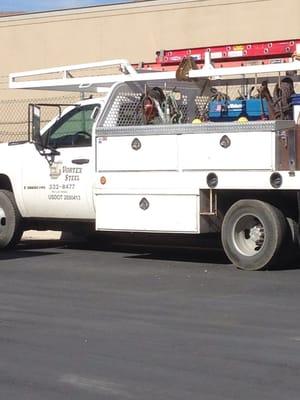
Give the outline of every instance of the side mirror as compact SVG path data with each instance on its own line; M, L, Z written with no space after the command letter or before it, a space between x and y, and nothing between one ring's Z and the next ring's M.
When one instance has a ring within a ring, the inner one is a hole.
M41 117L41 110L39 106L33 105L32 112L32 138L36 143L40 143L40 135Z
M29 104L28 109L28 137L29 141L31 140L39 145L41 142L40 130L41 124L41 110L39 106L34 104Z

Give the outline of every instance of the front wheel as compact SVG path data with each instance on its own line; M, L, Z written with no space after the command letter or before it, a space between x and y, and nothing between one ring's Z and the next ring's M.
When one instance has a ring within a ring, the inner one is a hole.
M259 270L263 269L268 265L274 262L279 253L284 241L284 239L288 232L287 223L285 218L281 211L269 204L258 200L240 200L233 204L226 214L223 221L222 228L222 242L224 250L228 258L239 268L245 270Z
M21 217L16 204L13 193L9 191L5 190L0 190L0 249L10 248L17 244L21 238L23 232L21 222Z

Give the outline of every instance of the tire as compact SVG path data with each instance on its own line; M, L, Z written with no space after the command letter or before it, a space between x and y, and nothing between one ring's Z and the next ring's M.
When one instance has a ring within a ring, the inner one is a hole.
M279 254L285 240L289 235L287 222L282 212L270 204L257 200L240 200L233 204L226 214L223 221L221 236L224 250L227 256L236 267L243 270L261 270L274 263Z
M12 192L5 190L0 190L0 249L11 248L15 246L20 240L23 233L21 221L21 216L19 212Z

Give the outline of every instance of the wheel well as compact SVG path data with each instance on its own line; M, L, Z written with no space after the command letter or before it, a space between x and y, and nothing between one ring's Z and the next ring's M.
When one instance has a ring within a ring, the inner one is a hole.
M263 201L268 203L280 209L285 216L297 221L299 213L298 208L297 191L265 190L257 191L255 190L251 191L229 190L223 190L218 192L218 212L221 218L223 218L227 211L236 201L244 199L254 199Z
M5 190L7 190L13 192L13 191L12 187L11 182L8 176L3 174L0 174L0 189Z

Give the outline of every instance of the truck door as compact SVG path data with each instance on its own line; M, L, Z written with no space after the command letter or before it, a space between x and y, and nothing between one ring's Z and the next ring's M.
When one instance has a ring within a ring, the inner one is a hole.
M32 217L38 217L70 219L94 219L94 211L92 191L94 172L94 153L93 128L96 116L99 112L101 105L93 103L82 106L75 107L52 125L43 135L43 143L49 147L55 148L59 154L50 156L43 155L31 144L24 163L23 174L23 201L27 216Z

